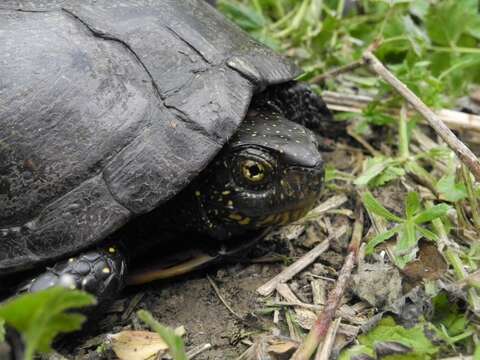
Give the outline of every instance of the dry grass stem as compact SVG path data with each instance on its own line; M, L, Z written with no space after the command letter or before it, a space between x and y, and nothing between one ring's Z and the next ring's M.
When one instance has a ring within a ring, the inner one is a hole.
M198 346L195 347L187 352L187 354L186 354L188 359L193 359L197 356L201 354L203 352L208 350L213 346L209 343L205 343L205 344Z
M335 68L331 70L317 76L313 78L310 82L314 84L318 84L324 82L326 79L334 77L339 75L343 73L350 72L354 70L363 66L363 61L359 60L358 60L348 64Z
M232 315L233 315L237 318L243 321L243 317L242 317L234 311L226 301L221 294L219 289L215 283L211 278L211 277L207 275L206 277L210 283L216 294L220 300Z
M324 91L322 94L323 99L331 110L342 112L362 113L365 107L374 100L374 96L358 95L346 93L341 93L328 91ZM480 131L480 116L450 109L441 109L436 111L435 112L436 116L451 128L461 130L471 130ZM413 112L409 110L408 115L411 115Z
M298 260L289 266L276 276L263 285L257 289L257 292L263 296L267 296L271 294L276 288L279 284L284 283L289 280L312 263L324 252L329 248L331 239L338 238L342 236L346 232L347 228L346 226L342 226L321 243L307 253Z

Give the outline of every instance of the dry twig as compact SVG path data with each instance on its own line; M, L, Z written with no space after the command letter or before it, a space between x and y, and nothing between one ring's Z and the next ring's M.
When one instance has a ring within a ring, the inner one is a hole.
M327 79L338 75L346 72L350 72L358 68L363 66L363 62L362 60L358 60L348 64L338 67L326 72L315 77L310 81L311 83L318 84L323 82Z
M331 110L343 112L362 113L369 103L373 102L375 99L373 96L334 92L330 91L322 91L322 97ZM451 109L440 109L435 112L436 116L451 128L459 130L469 130L480 131L480 116ZM413 112L409 110L408 115L411 115Z
M205 344L197 346L188 351L187 354L186 353L188 359L192 359L200 354L205 351L210 349L213 346L209 343L205 343Z
M221 294L219 289L215 283L211 278L211 277L207 275L207 278L215 292L218 297L231 314L235 316L237 318L243 321L243 317L242 317L234 311L226 301Z
M341 322L341 318L337 318L330 326L327 332L327 334L325 339L321 348L319 348L316 355L315 360L329 360L332 349L335 342L335 338Z
M298 260L289 266L280 273L263 285L257 289L257 292L263 296L268 296L274 291L278 284L284 283L290 279L309 265L324 252L329 248L330 242L331 239L341 237L346 231L346 226L342 226L321 243L307 253Z

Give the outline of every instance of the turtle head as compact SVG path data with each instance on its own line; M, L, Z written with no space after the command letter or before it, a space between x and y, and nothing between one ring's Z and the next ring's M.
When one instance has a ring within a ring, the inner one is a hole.
M315 134L301 125L288 120L278 113L268 109L256 108L250 110L236 133L200 177L193 190L200 208L201 219L197 224L202 224L203 230L214 237L222 239L248 231L276 225L283 225L296 220L305 215L314 205L321 189L324 171L323 161Z

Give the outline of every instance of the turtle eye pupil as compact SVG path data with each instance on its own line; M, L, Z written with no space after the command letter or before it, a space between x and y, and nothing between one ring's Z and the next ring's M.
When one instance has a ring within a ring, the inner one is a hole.
M242 173L244 177L248 180L252 182L258 182L264 179L265 175L265 170L263 165L257 162L250 160L248 160L243 163L242 169Z
M258 165L252 165L254 166L250 166L248 169L250 173L251 177L255 177L261 174L262 172Z

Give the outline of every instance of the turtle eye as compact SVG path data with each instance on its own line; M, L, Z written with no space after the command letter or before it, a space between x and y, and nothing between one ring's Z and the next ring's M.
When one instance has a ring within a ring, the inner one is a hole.
M266 170L263 164L257 161L251 160L244 160L241 165L241 172L243 177L247 180L251 182L256 183L261 182L266 176Z

